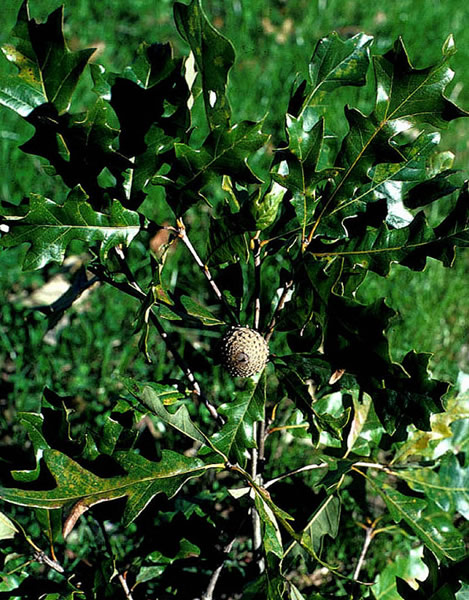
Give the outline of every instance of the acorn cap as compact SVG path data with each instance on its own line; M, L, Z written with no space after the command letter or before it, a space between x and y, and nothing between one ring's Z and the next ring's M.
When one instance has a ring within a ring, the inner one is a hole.
M231 327L224 335L221 341L221 361L223 365L232 376L247 377L253 375L262 370L267 362L269 354L269 349L267 343L260 333L248 327Z

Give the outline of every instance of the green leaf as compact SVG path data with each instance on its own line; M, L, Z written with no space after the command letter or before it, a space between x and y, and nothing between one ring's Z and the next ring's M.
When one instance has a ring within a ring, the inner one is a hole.
M269 136L261 132L263 122L252 122L244 121L226 129L213 131L206 139L201 148L197 149L182 143L176 143L174 147L178 161L174 169L168 176L174 180L177 193L171 200L176 211L188 209L191 204L203 198L202 191L207 184L223 175L231 176L236 181L240 183L262 183L248 166L248 157L264 145L267 141Z
M391 434L397 428L413 422L420 429L430 430L430 415L443 410L441 399L448 389L448 384L430 378L428 371L429 355L410 352L404 358L401 365L393 362L390 356L389 345L385 332L394 313L382 299L366 306L347 298L331 294L329 300L327 325L325 333L324 347L327 358L337 369L344 369L355 376L358 383L373 399L375 411L386 430Z
M154 463L133 452L115 452L114 457L120 466L126 471L126 475L103 478L84 468L64 454L54 450L45 450L43 455L45 463L56 482L56 486L51 490L30 490L15 488L0 488L0 498L14 504L51 509L79 503L79 507L90 507L97 503L127 496L127 502L122 521L126 526L135 519L155 495L163 492L171 499L190 478L201 476L207 470L224 465L207 465L199 458L190 458L168 450L163 450L160 462Z
M435 126L441 127L455 118L468 116L467 112L458 107L444 96L445 89L455 75L448 65L448 61L455 51L455 47L443 46L443 57L439 63L423 69L416 69L412 66L405 47L400 37L394 45L393 49L383 56L375 56L373 60L376 78L377 94L375 112L376 118L387 123L410 119L418 123L429 123Z
M184 307L189 315L194 317L200 320L204 325L209 326L214 326L223 325L225 321L222 321L213 316L213 314L201 304L188 296L183 295L180 299Z
M10 518L6 516L3 512L0 512L0 540L12 539L18 531L18 529Z
M60 539L62 532L63 518L62 509L57 509L49 510L40 508L36 508L34 512L37 522L41 528L43 534L49 541L52 547L55 541Z
M308 105L320 103L325 92L330 92L341 86L361 86L365 84L369 61L369 48L373 40L371 36L360 33L344 41L334 32L318 41L309 68L309 82L312 88L303 104L303 111Z
M429 597L432 600L464 600L464 594L463 590L467 587L463 582L468 581L467 570L468 559L447 565L438 564L438 562L429 550L424 549L423 562L426 568L426 572L417 577L418 581L418 589L416 589L415 582L403 577L397 570L396 573L397 592L401 598L411 600L427 600Z
M219 407L218 412L227 417L227 421L220 431L212 436L211 441L215 447L225 455L241 465L246 464L247 450L256 447L253 431L254 423L264 419L266 396L265 370L258 375L247 379L244 390L236 392L233 400Z
M250 255L249 238L244 227L241 226L236 216L229 213L227 213L219 219L211 219L210 224L208 238L208 253L207 264L219 265L225 263L235 263L239 261L247 263Z
M29 17L28 4L26 0L21 8L13 35L19 39L17 47L7 46L2 49L6 57L19 67L19 77L0 80L0 102L12 108L23 116L27 116L32 109L46 102L53 104L60 115L68 110L76 85L94 50L89 49L71 53L66 46L63 34L63 6L52 12L45 23L39 24Z
M259 230L263 230L271 226L275 220L281 204L286 192L286 188L285 188L274 181L272 184L270 189L264 194L259 191L249 203L249 210L254 222L254 229Z
M100 244L100 254L104 258L113 247L120 244L129 245L141 228L138 214L123 208L118 201L114 201L109 215L96 212L83 198L83 193L78 189L72 191L64 205L59 205L44 197L32 194L24 217L18 218L5 217L4 221L9 227L10 231L0 239L0 246L7 248L26 243L30 245L25 257L23 265L24 269L38 269L50 262L62 263L67 247L72 240L80 240L91 245L97 242Z
M399 149L406 159L398 164L380 164L374 169L369 191L364 192L364 196L371 191L376 198L382 197L386 198L388 212L386 222L395 227L401 227L409 223L413 217L406 209L408 194L417 184L430 178L429 158L434 152L440 141L440 134L435 132L428 134L422 134L406 147L401 146Z
M454 514L457 510L464 518L469 520L469 470L465 467L460 465L456 456L452 455L448 455L442 461L438 470L428 468L399 472L400 477L405 480L411 489L423 493L445 512L449 514Z
M431 165L431 156L440 141L440 134L435 132L428 134L422 134L406 145L399 145L399 151L404 160L397 163L381 163L369 171L371 180L369 184L361 187L360 191L350 203L341 205L341 212L352 204L358 213L366 209L366 203L382 198L386 199L387 209L386 222L390 225L397 228L407 225L413 217L406 207L412 205L408 198L414 188L423 182L427 182L427 195L430 190L428 182L431 178L431 174L435 174ZM420 199L420 205L425 204L432 200ZM452 173L448 170L445 177ZM435 198L434 192L430 197ZM452 187L448 192L456 189ZM414 199L413 206L417 203ZM444 189L443 185L439 186Z
M322 411L315 401L334 391L334 387L329 382L332 372L330 363L320 355L310 354L293 354L281 357L274 361L277 369L277 374L282 384L297 407L305 416L310 425L309 432L315 445L319 442L321 432L327 432L336 439L341 439L343 430L350 417L350 408L343 409L339 415L332 415L327 409L327 403Z
M394 521L398 523L403 520L413 531L416 536L433 552L438 559L444 562L460 560L465 556L464 542L461 535L454 526L447 514L424 500L402 494L385 483L378 484L376 480L366 477L372 487L384 500Z
M231 110L225 94L228 73L234 62L235 56L232 44L213 27L208 20L202 8L200 0L193 0L188 6L177 1L174 5L174 19L180 35L187 41L194 55L198 72L202 80L203 95L208 122L211 129L221 126L226 127L230 124Z
M382 276L389 274L391 264L397 262L415 270L423 270L428 256L441 261L446 266L451 266L455 256L455 247L469 247L469 231L468 220L469 216L468 189L465 184L455 206L441 223L434 228L429 225L423 211L419 212L409 225L395 229L384 223L377 229L369 229L361 235L352 236L334 244L324 244L315 241L308 249L316 258L329 257L342 257L351 269L358 268L371 270Z
M345 113L349 126L349 132L343 141L335 166L340 169L340 173L336 180L336 185L328 202L329 206L333 200L335 209L343 203L348 202L356 195L355 191L358 186L366 184L369 180L370 168L378 163L400 163L404 157L400 149L390 143L391 138L400 132L397 124L385 122L377 123L373 115L367 116L357 109L346 107Z
M465 448L467 444L469 427L469 402L459 397L449 397L445 404L445 411L431 416L431 431L427 432L418 430L411 431L406 439L396 450L393 461L393 465L405 464L413 456L418 456L421 461L422 457L428 461L437 460L444 452L463 453L467 454Z
M163 162L157 155L164 154L168 149L172 149L174 142L180 140L185 141L190 124L190 118L187 103L190 93L182 72L183 64L181 59L173 59L170 44L153 44L149 45L144 43L139 47L137 59L133 65L124 72L125 77L116 77L113 73L108 76L111 95L110 103L118 118L121 126L119 141L120 151L128 157L143 155L135 163L136 192L143 188L144 181L155 174ZM102 78L99 73L95 74L98 83L102 86ZM153 130L158 132L157 136L149 133Z
M374 410L371 397L367 394L360 394L357 390L353 395L353 399L354 415L347 438L347 450L352 452L357 455L369 456L372 448L377 447L384 433L384 430L380 423Z
M321 548L323 538L326 534L333 538L337 536L339 528L341 502L336 496L330 495L325 499L315 511L302 533L302 540L312 548L317 555Z
M275 515L265 501L261 498L259 494L255 494L255 505L263 526L263 545L266 554L272 553L281 558L283 557L283 548L280 530Z
M424 562L422 560L422 546L415 548L411 548L405 556L399 555L377 575L376 581L372 587L373 597L377 600L400 600L406 597L400 595L397 590L396 583L396 578L400 578L413 584L412 587L415 591L416 584L421 585L421 580L425 577L426 569ZM430 598L430 596L426 596L426 600Z
M396 141L396 136L415 127L419 129L425 123L440 127L449 121L469 114L456 106L444 96L444 91L454 75L446 64L453 51L444 50L443 59L437 64L425 69L414 69L410 63L403 44L400 39L393 49L382 57L375 57L374 63L376 80L376 102L374 111L367 117L356 109L346 108L346 115L350 129L343 141L334 165L341 171L332 184L325 192L315 212L315 221L308 239L321 233L331 237L345 237L342 221L353 213L349 206L358 198L362 197L361 187L369 185L372 167L378 164L402 162L405 157Z
M147 383L143 384L126 377L123 381L128 391L148 409L161 420L180 432L192 439L206 445L206 436L195 426L190 417L186 406L181 404L174 414L170 412L165 408L165 403L171 403L176 399L184 397L171 386L154 383Z
M138 572L136 579L136 584L139 584L156 579L162 575L169 565L171 565L176 561L195 557L200 555L200 548L183 537L179 542L179 551L173 556L166 556L161 552L157 550L150 553L145 559L145 564L151 566L143 566Z
M138 411L133 405L122 398L119 398L110 411L105 421L102 429L96 437L96 444L99 452L103 454L112 455L117 446L121 449L133 447L138 436L138 431L136 425L140 422L143 415L143 411ZM133 425L131 429L124 427L123 422L131 423Z
M331 178L337 174L337 170L329 169L318 171L317 167L319 161L324 135L324 119L316 121L314 113L308 109L297 118L287 114L286 121L286 127L289 144L287 149L278 152L279 167L271 174L274 180L291 191L293 196L291 200L303 233L304 239L306 227L314 213L316 206L316 188L319 182Z
M35 127L35 135L20 147L23 151L46 158L56 174L60 175L67 186L71 188L80 185L88 195L93 206L100 208L109 202L109 195L123 201L126 199L124 188L124 170L134 167L132 163L112 147L118 132L111 124L112 117L109 105L100 98L86 113L73 115L68 114L60 115L52 104L41 105L30 114L26 120ZM102 174L107 172L112 183L105 189L101 186Z

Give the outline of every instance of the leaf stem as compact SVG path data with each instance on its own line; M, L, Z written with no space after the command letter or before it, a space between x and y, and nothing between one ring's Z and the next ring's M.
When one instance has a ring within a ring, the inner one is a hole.
M279 481L302 472L327 468L331 465L326 462L307 465L287 472L277 477L266 482L263 487L266 489ZM366 468L372 468L384 471L388 473L394 473L388 466L378 463L374 463L363 461L358 461L358 462L351 464L351 469L356 471L361 474L357 467Z
M326 468L330 466L327 462L317 464L307 465L300 468L289 471L277 477L270 480L264 484L264 488L266 489L279 481L299 473L318 469L322 469Z

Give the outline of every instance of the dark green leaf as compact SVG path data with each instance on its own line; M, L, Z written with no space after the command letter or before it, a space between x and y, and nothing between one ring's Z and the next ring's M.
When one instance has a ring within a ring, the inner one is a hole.
M230 122L231 110L225 94L228 73L234 62L235 56L232 44L213 27L208 20L202 8L200 0L193 0L188 6L177 1L174 5L174 16L176 25L180 34L188 43L194 55L198 71L202 80L202 87L206 113L210 128L213 129L219 126L227 127Z
M371 270L383 276L387 275L393 262L400 263L414 270L423 270L428 256L442 261L445 266L451 266L455 255L455 247L467 247L469 243L469 232L468 219L469 215L468 190L465 185L456 204L444 220L437 227L430 227L423 211L419 212L409 225L396 229L384 224L377 229L368 229L364 233L336 243L327 245L313 242L309 249L318 258L323 256L343 258L352 268L358 267Z
M136 213L126 210L116 201L112 204L110 216L96 212L85 200L80 189L72 191L65 204L61 206L48 199L38 195L31 195L27 213L20 219L5 218L10 231L0 239L0 245L7 249L27 242L30 246L23 262L23 269L38 269L52 261L62 263L67 247L72 240L80 240L90 244L99 243L101 256L105 257L111 248L119 244L129 245L140 229L139 217Z
M439 63L423 69L416 69L412 66L402 39L398 39L392 50L381 57L374 57L374 65L378 91L375 110L375 115L379 120L387 122L397 122L411 119L418 123L426 122L439 127L456 118L468 116L467 112L458 107L444 96L445 89L453 78L454 74L447 63L456 50L452 41L448 41L443 48L443 57ZM426 106L423 111L422 105Z
M341 439L342 431L350 417L350 408L345 409L337 416L330 414L327 410L321 411L314 401L335 390L329 383L332 373L330 363L321 356L312 354L298 355L293 354L276 359L275 363L279 378L299 410L303 413L310 424L310 433L314 444L319 443L319 436L322 431L326 431L337 439Z
M168 177L174 180L181 198L175 208L180 206L184 211L193 203L202 197L201 191L205 185L223 175L231 176L235 180L241 183L260 183L260 181L250 168L248 164L248 157L256 151L266 143L269 136L261 132L262 122L252 122L244 121L226 130L216 130L209 135L201 148L196 149L186 144L179 143L175 144L175 151L178 161L175 174L170 173Z
M52 104L41 105L30 114L27 119L35 128L35 135L20 147L23 151L46 158L56 173L60 175L67 186L72 188L80 184L88 195L93 206L100 208L110 200L104 196L107 190L102 189L100 177L103 171L108 172L115 181L108 191L115 197L125 201L126 197L123 186L125 169L133 168L132 163L120 153L116 152L112 145L118 133L110 123L110 110L108 104L99 98L86 114L69 115L69 114L60 115Z
M430 378L428 372L429 355L408 352L401 365L394 363L391 359L385 331L394 312L381 299L368 306L361 305L353 300L332 294L329 301L328 320L324 345L326 356L338 369L344 369L355 376L360 386L372 396L377 415L388 432L392 433L396 428L412 422L420 429L430 429L430 415L443 410L441 399L448 389L448 384Z
M183 537L179 542L179 551L173 556L166 556L160 551L156 550L146 557L145 562L147 566L143 566L139 571L136 578L136 584L139 584L156 579L162 575L168 566L173 564L175 561L195 557L200 555L200 549Z
M25 1L21 8L13 35L18 38L18 47L5 46L3 50L8 59L19 67L20 77L0 81L0 86L3 90L0 96L0 102L12 108L23 116L27 116L32 109L46 102L53 104L59 113L63 113L69 108L74 90L82 73L94 51L93 49L70 52L66 46L63 34L63 6L50 14L46 22L42 24L30 19L27 1Z
M298 119L288 114L286 120L286 126L289 144L288 148L278 153L279 166L272 174L274 180L291 191L293 197L291 201L293 205L303 233L302 237L305 237L306 225L310 222L317 204L315 191L318 183L337 175L337 170L329 169L318 171L317 167L319 161L324 134L324 120L315 121L315 116L310 110L306 110Z
M266 555L270 552L281 558L283 557L283 548L281 534L275 515L265 501L257 493L255 496L255 505L263 526L263 544Z
M273 224L277 216L278 211L286 192L285 188L277 183L273 182L270 189L264 194L259 191L249 203L249 210L254 222L253 228L257 230L262 230L267 228Z
M444 96L444 92L453 75L446 63L453 52L445 46L443 60L436 65L423 69L414 69L410 63L403 43L399 40L393 49L384 56L375 58L376 92L376 103L374 111L368 117L355 109L346 108L346 115L351 130L344 139L334 165L341 171L333 183L327 190L316 210L315 222L309 235L310 240L316 234L322 233L332 237L344 237L345 231L341 230L342 222L346 216L351 216L350 204L354 202L356 197L361 198L360 188L369 184L372 167L380 163L401 163L405 158L395 139L397 135L426 123L439 126L458 117L468 116L466 112L458 108ZM341 218L338 218L337 211L341 211ZM328 225L329 214L332 218ZM424 103L425 110L421 110Z
M207 264L219 265L225 263L235 263L240 260L247 263L250 255L249 239L244 229L240 226L239 221L235 216L229 214L218 219L211 219L208 240L208 255Z
M166 44L142 44L139 50L139 56L133 67L125 72L126 78L110 75L111 89L111 105L115 111L121 126L119 141L120 151L127 156L131 157L142 154L147 150L161 154L166 144L170 147L179 139L184 141L190 124L187 103L190 93L182 73L182 61L172 59L170 47ZM163 141L146 137L152 126L160 129ZM144 159L149 160L149 153ZM155 167L151 176L157 171Z
M322 540L325 535L335 538L338 534L340 517L341 502L336 496L330 495L319 506L309 520L307 525L304 529L301 538L309 544L313 548L315 553L318 554L321 548Z

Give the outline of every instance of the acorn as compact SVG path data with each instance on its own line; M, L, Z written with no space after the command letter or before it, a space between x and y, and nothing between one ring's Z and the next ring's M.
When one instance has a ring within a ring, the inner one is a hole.
M223 365L232 376L244 377L248 377L257 373L262 370L268 361L269 353L269 349L267 343L260 333L248 327L231 327L223 336L220 347L221 353L221 361Z

